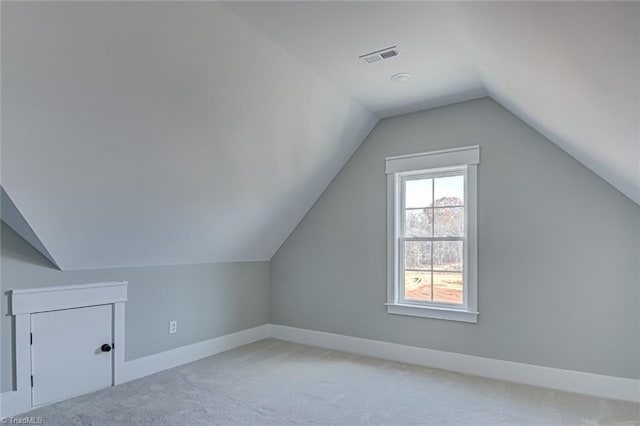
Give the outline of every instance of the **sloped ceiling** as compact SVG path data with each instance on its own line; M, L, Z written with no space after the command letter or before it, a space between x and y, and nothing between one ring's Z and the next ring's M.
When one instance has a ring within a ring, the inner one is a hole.
M58 269L59 268L55 261L44 245L24 218L4 189L5 188L0 187L0 219L19 236L21 237L50 262L50 265Z
M502 103L638 203L640 199L639 109L639 4L408 3L396 2L281 3L89 2L2 2L2 184L61 269L257 260L269 260L379 118L488 95ZM396 44L401 56L371 65L358 60L357 55ZM388 80L394 72L412 72L415 78L403 86Z
M2 3L2 184L62 270L123 266L259 260L268 260L378 120L372 113L253 29L222 5L213 3L134 3L120 2Z
M640 2L601 2L238 2L227 5L236 13L319 73L343 89L380 116L385 117L470 97L485 92L636 202L640 200ZM356 60L359 55L393 45L398 45L400 56L371 64ZM399 71L413 73L414 79L400 87L388 78Z

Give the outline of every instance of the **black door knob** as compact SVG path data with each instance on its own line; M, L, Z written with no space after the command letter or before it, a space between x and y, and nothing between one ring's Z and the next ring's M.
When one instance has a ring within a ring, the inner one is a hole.
M110 352L112 348L111 345L107 344L103 344L101 347L101 351L106 352Z

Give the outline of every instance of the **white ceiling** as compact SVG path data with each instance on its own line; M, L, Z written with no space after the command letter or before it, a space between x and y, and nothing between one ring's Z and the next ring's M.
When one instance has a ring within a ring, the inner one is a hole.
M219 3L103 3L81 2L49 3L2 3L2 185L62 270L137 265L179 264L228 261L268 260L378 120L373 114L254 30Z
M460 9L455 3L431 2L304 2L242 2L225 3L229 8L311 68L355 98L375 113L385 117L465 100L486 96L481 75L473 55L473 50L461 32ZM399 46L400 56L370 64L357 58L361 55L395 45ZM390 76L400 72L411 72L415 77L410 83L400 84L391 81Z
M254 260L269 260L379 118L488 95L503 104L632 199L640 204L640 105L640 3L628 3L282 2L231 3L99 2L2 3L2 184L61 269ZM393 45L399 46L401 56L369 65L357 59L358 55ZM388 78L396 72L411 72L415 79L401 86Z
M379 115L384 117L488 94L636 202L640 204L640 3L586 2L237 2L228 4L229 8L296 57ZM401 56L369 65L357 59L359 55L394 45L398 46ZM396 72L408 72L414 75L413 81L400 86L388 78Z

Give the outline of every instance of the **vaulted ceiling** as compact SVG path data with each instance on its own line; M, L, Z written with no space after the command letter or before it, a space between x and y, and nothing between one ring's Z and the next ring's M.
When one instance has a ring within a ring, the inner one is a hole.
M2 184L40 241L62 269L253 260L269 259L380 118L488 95L508 108L633 200L640 204L640 3L263 2L211 3L161 2L2 2ZM358 55L397 44L400 56L368 65ZM402 85L388 79L397 72L410 72L415 78Z
M602 2L262 2L230 2L228 7L302 61L379 115L385 117L451 102L486 93L635 201L640 202L640 2ZM356 60L358 55L397 44L401 54L392 59L371 64ZM399 71L413 74L414 79L400 88L388 78Z
M216 3L82 2L2 3L2 185L62 269L81 269L122 266L261 260L269 259L378 120L370 111L267 39L226 8Z

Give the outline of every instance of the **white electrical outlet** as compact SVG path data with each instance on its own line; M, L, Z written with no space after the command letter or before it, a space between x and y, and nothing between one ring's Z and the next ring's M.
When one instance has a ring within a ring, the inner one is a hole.
M169 334L173 334L177 332L177 321L175 320L169 322Z

